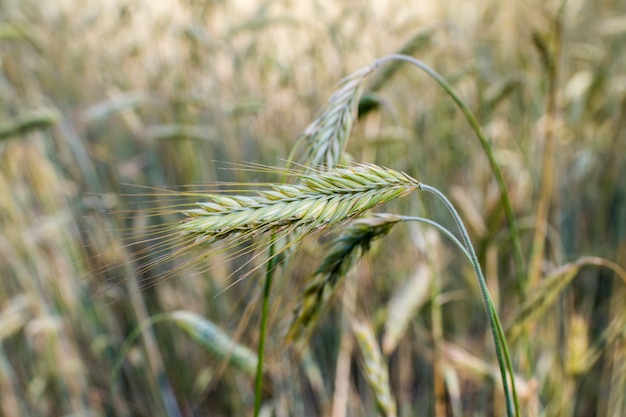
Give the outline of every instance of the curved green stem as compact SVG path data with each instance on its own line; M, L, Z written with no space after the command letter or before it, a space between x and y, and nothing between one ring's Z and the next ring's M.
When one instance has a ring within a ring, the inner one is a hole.
M452 215L461 233L462 239L469 254L474 271L478 279L482 297L485 305L487 315L494 340L495 349L498 362L500 369L502 381L507 407L507 413L509 417L515 416L519 416L519 405L515 387L515 380L509 353L501 324L491 298L484 276L474 249L466 229L457 211L447 197L437 189L428 185L421 183L420 189L434 194L441 200ZM512 390L509 387L507 375L507 370L511 378Z
M163 313L151 317L136 326L126 338L118 354L111 373L111 380L109 386L109 396L106 401L105 414L107 416L113 416L113 397L118 384L118 379L125 359L136 340L140 337L143 331L150 326L170 319L170 315L167 313Z
M502 172L496 160L491 144L487 139L475 116L455 92L450 84L439 74L423 62L410 56L398 54L392 54L377 60L374 65L378 66L388 61L398 60L410 63L421 69L438 82L451 97L463 113L477 136L484 151L488 159L495 178L499 188L501 200L509 224L513 248L514 260L517 274L520 282L524 282L523 278L525 270L520 241L519 231Z
M437 229L452 241L457 248L461 251L469 262L472 262L471 257L468 251L464 245L446 228L442 225L432 220L423 217L411 216L401 216L402 221L414 221L430 225Z

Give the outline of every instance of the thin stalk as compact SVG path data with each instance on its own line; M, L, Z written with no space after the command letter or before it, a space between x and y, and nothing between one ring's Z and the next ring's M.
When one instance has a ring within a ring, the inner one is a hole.
M433 350L432 363L432 371L434 406L434 413L435 417L446 417L446 402L445 371L442 347L444 343L442 303L433 301L439 299L442 293L442 282L438 279L432 279L430 283L430 295L433 302L430 303L432 341ZM426 256L428 267L433 275L437 275L437 270L440 263L434 255ZM428 252L433 253L438 248L428 245Z
M563 25L563 17L565 12L566 0L561 3L555 22L555 36L553 56L549 59L547 71L548 71L546 107L546 120L541 181L541 190L537 207L536 222L529 267L528 284L531 289L537 286L541 277L549 218L554 188L554 168L556 148L555 137L555 127L558 110L557 93L559 78L560 61L562 45Z
M414 221L419 222L433 226L451 240L456 247L460 250L468 261L473 265L472 257L466 246L461 243L449 230L442 225L436 222L426 218L414 216L401 216L403 221ZM505 342L504 331L499 320L495 320L498 327L499 338L501 342L508 371L510 375L514 375L510 354L508 350L508 346ZM493 312L494 316L497 316L497 312L490 296L489 303L489 307ZM518 397L514 395L513 400L514 398L516 410L519 410ZM512 388L514 393L516 392L515 382L512 377Z
M266 338L267 334L267 328L269 313L269 299L273 278L276 261L276 257L274 256L275 248L275 236L272 236L272 241L269 248L269 258L266 267L266 272L263 297L261 317L261 324L258 351L258 358L255 385L255 397L254 416L258 417L260 411L262 400L263 376L263 364Z
M113 416L113 408L115 392L118 384L118 379L121 372L123 363L134 343L143 333L148 327L160 322L165 321L169 319L169 314L163 313L148 318L143 321L133 329L131 333L127 336L118 354L112 369L107 400L106 399L105 416Z
M432 220L423 217L411 216L401 216L402 221L408 222L409 221L414 221L430 225L436 228L440 232L450 239L453 243L463 254L470 263L471 261L471 257L468 251L464 245L446 228L440 224Z
M495 178L499 188L501 201L508 220L513 248L514 261L518 278L522 282L525 271L520 239L519 231L506 186L503 175L497 162L490 142L487 139L475 116L455 92L450 84L440 75L425 63L417 59L410 56L397 54L392 54L377 60L375 65L381 65L388 61L399 60L411 63L421 69L438 82L455 102L465 116L475 133L488 159Z
M489 322L494 340L495 350L501 374L501 376L507 407L507 415L510 417L519 416L519 405L515 388L514 376L508 350L500 322L487 287L486 281L467 231L457 211L447 197L437 189L428 185L421 183L419 189L432 193L441 200L452 215L459 229L468 252L475 273L478 279L480 288ZM511 393L508 381L507 374L508 370L513 388Z
M147 328L139 333L143 341L148 364L155 382L157 388L166 410L166 415L172 417L180 417L182 414L179 408L172 388L166 374L164 362L154 333L152 329ZM138 321L145 322L149 320L146 304L138 285L137 278L135 274L130 273L131 278L126 283L129 289L131 304Z
M515 380L515 376L511 359L510 353L508 349L508 345L505 338L505 333L500 321L499 322L499 318L496 322L497 326L497 330L500 340L503 351L506 364L511 380L511 388L513 393L513 397L515 409L518 416L520 415L520 411L519 400L517 396L516 384ZM490 296L489 304L489 308L493 311L493 315L497 318L497 310Z

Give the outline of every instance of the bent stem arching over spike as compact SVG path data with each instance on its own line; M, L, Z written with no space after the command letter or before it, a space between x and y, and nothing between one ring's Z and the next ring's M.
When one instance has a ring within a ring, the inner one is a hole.
M466 229L458 213L452 204L446 196L436 188L422 183L419 188L423 190L434 194L442 201L453 217L458 227L472 264L473 268L478 280L486 311L494 340L495 349L500 371L507 408L507 412L509 416L519 416L519 404L515 387L515 379L503 329L492 301L484 276L474 249ZM507 370L510 377L512 387L510 390L507 375Z
M518 229L502 173L497 163L492 149L475 117L445 79L424 63L412 57L404 55L390 55L377 60L371 65L357 71L345 78L340 88L333 94L320 114L306 129L301 139L309 144L308 163L314 165L321 164L328 170L340 161L356 115L357 104L363 89L364 81L374 70L387 61L405 61L417 66L438 82L452 98L463 112L476 134L488 159L500 190L501 201L509 223L516 270L520 277L524 272L524 268ZM518 401L514 386L512 398L509 391L506 373L507 368L511 376L511 383L514 384L514 377L503 330L490 296L473 248L459 216L444 195L427 186L421 189L433 192L439 196L446 204L457 222L462 233L464 246L453 235L445 232L470 260L478 278L489 321L492 331L502 378L509 416L513 416L513 407L519 413ZM306 312L300 318L308 316ZM294 327L289 331L293 335ZM440 229L439 225L431 223ZM262 363L261 356L258 363ZM294 324L299 323L297 318Z
M301 139L308 143L309 147L308 165L312 166L323 165L329 169L341 161L341 154L347 142L353 123L356 118L356 112L363 87L366 78L382 65L390 61L402 61L412 64L424 71L440 85L453 100L465 116L475 133L488 160L499 189L501 201L509 225L513 250L513 257L518 276L523 277L525 270L520 240L519 230L503 175L492 148L475 116L448 82L438 73L425 63L411 56L399 54L391 54L378 59L371 65L360 69L345 78L339 89L332 95L319 115L306 129Z
M525 271L523 257L520 240L519 231L502 171L501 171L490 143L487 139L477 119L448 82L438 73L423 62L413 57L399 54L393 54L380 58L375 62L379 65L388 61L398 60L407 62L418 67L439 83L462 111L474 131L489 162L499 189L501 201L509 224L515 265L520 282L524 282L523 278Z

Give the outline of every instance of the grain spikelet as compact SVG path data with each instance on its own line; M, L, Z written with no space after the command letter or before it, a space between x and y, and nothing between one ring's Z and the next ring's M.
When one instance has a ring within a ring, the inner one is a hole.
M374 216L356 220L346 227L344 231L334 240L328 254L318 268L312 281L303 293L294 313L294 317L288 333L288 339L297 340L307 336L334 295L346 274L369 249L373 241L387 234L395 224L401 220L400 216L380 213Z
M306 128L301 137L308 145L309 154L308 159L308 166L323 166L329 169L340 163L342 154L346 143L357 115L358 104L362 93L365 79L377 68L373 65L361 69L351 74L342 81L339 87L328 100L316 119Z
M388 417L397 415L396 404L394 399L391 394L388 371L374 334L374 332L370 324L364 321L352 320L351 326L362 354L362 364L365 377L374 394L377 405L381 414Z
M249 349L237 343L227 334L210 321L194 313L187 311L180 310L172 313L170 316L176 324L192 338L198 344L219 359L226 360L229 365L250 375L255 375L257 364L257 357L255 353Z
M506 330L512 339L516 338L522 330L525 324L536 321L554 301L584 266L600 266L608 268L626 283L626 272L622 267L611 261L597 257L583 257L574 262L563 265L555 270L541 282L540 286L532 292L524 303L518 310Z
M626 390L626 316L621 313L621 326L615 335L616 337L615 344L610 355L611 381L611 389L607 403L608 415L616 416L624 413L626 406L623 394ZM624 313L624 307L617 310Z
M212 201L196 203L196 208L182 212L189 217L179 226L182 232L208 242L234 237L239 238L250 238L264 233L300 229L306 232L333 225L347 219L355 217L376 206L406 195L418 187L420 183L406 174L370 164L365 164L352 167L336 168L325 173L299 174L301 184L293 185L273 185L272 190L259 192L251 196L228 196L215 194L205 196Z
M24 327L33 316L32 308L33 300L28 295L18 295L9 300L0 312L0 342L11 336Z
M575 315L572 319L570 332L568 335L567 353L566 360L567 371L575 375L580 375L586 373L598 360L607 349L610 346L618 344L620 338L624 339L626 336L626 316L614 316L608 326L594 342L593 345L589 346L587 323L580 316Z
M0 141L29 133L29 132L44 129L52 126L58 122L61 116L55 109L41 109L30 113L21 115L11 121L0 124Z
M565 288L577 274L580 268L580 264L566 264L556 270L542 281L539 287L530 294L527 300L519 309L512 320L507 332L512 340L518 336L526 323L535 322L557 298Z
M297 231L297 237L285 245L274 255L278 257L309 233L326 228L359 216L369 209L406 195L418 188L420 183L404 173L371 164L362 164L354 166L337 168L326 171L293 171L287 172L298 180L298 184L215 184L219 186L237 187L209 193L156 193L156 198L162 197L168 201L168 207L146 211L149 216L184 215L185 219L163 224L148 225L141 239L133 239L131 246L139 248L134 259L141 264L140 273L150 276L149 271L155 272L152 282L161 282L174 276L175 271L205 265L204 271L212 266L204 261L207 257L220 253L227 253L226 259L232 259L262 249L267 243L260 239L254 243L250 240L272 232L277 240ZM236 274L260 258L260 251L238 269ZM250 185L260 188L242 192L238 187ZM219 241L221 243L207 250L205 246ZM248 271L240 276L241 280L252 271ZM275 173L276 168L266 168Z
M460 373L477 380L487 377L496 382L500 380L500 372L498 367L487 362L483 359L452 343L445 342L441 345L441 349L446 362L452 366ZM523 399L527 399L534 395L536 387L534 382L526 380L520 376L516 375L516 387L519 397Z
M586 356L589 349L588 324L583 316L579 314L573 314L569 320L570 322L569 331L567 335L565 362L567 372L573 375L583 374L588 371L589 363Z
M389 302L388 312L382 344L383 352L387 355L391 354L395 349L399 341L402 337L411 320L420 307L428 300L431 277L427 263L420 263L413 277L409 280L400 288Z

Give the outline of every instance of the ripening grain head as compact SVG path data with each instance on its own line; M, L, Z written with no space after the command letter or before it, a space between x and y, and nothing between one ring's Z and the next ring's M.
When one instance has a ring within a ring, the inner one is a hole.
M301 295L294 312L294 316L288 332L288 338L292 340L306 339L324 311L338 291L343 279L360 258L368 252L373 241L387 235L390 231L402 218L396 215L384 213L379 213L372 217L360 218L350 223L333 241L328 253L323 259L315 274Z
M336 224L347 219L355 217L376 206L406 195L418 187L420 182L403 173L371 164L364 164L352 167L336 168L330 171L299 175L300 184L294 185L273 185L269 191L258 191L252 196L228 196L212 194L206 196L208 201L197 203L195 208L182 212L188 217L180 226L180 230L185 234L195 235L199 240L210 242L228 238L249 238L268 232L292 231L297 229L306 232Z
M389 372L384 358L380 351L372 326L369 322L355 319L351 321L351 327L356 339L362 355L362 366L365 377L374 395L375 401L380 413L385 416L390 417L395 417L397 414L396 402L392 395L389 380Z
M308 166L323 166L330 169L341 163L342 154L346 143L357 115L358 105L363 89L364 81L377 67L373 65L361 69L351 74L343 80L339 87L328 100L319 115L305 130L302 136L308 146Z
M298 184L260 184L251 191L222 191L218 193L173 194L172 199L192 196L197 202L170 206L168 212L185 216L184 220L164 226L158 225L137 243L146 246L135 260L142 264L141 272L155 269L173 261L182 268L200 263L208 255L226 251L243 244L232 252L228 257L236 257L267 244L260 240L248 245L250 240L272 232L278 238L297 232L296 241L314 231L324 229L361 215L368 210L399 197L405 196L419 187L420 183L404 173L372 164L363 164L349 167L335 168L326 171L294 172ZM178 262L195 249L202 247L202 255ZM172 271L162 273L167 277L174 276ZM208 244L214 245L206 250Z

